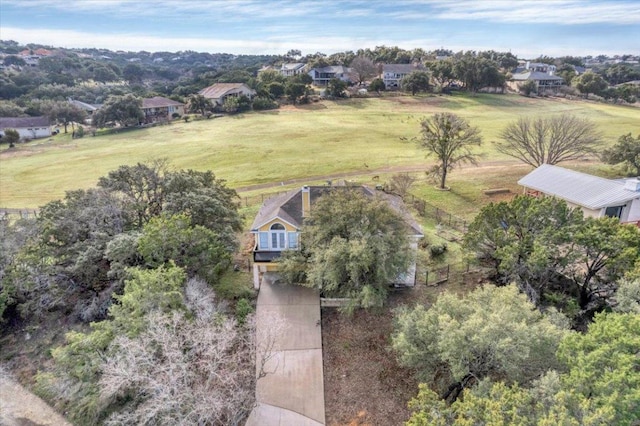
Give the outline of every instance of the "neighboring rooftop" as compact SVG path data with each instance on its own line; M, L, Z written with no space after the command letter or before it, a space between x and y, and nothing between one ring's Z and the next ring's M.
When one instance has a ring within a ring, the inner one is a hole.
M0 117L0 129L8 129L6 128L15 129L19 128L42 127L46 127L50 125L49 118L45 116L40 116L36 117Z
M532 80L564 80L563 78L542 72L536 71L528 71L526 72L513 74L512 79L517 81Z
M146 109L147 108L158 108L172 106L181 106L185 104L166 98L157 96L152 98L143 99L143 103L142 108Z
M209 98L217 99L223 96L231 90L244 88L250 90L252 90L246 84L242 83L217 83L213 85L200 90L199 94Z
M611 180L575 171L552 165L543 164L518 181L519 185L547 194L559 197L574 204L594 210L613 205L626 202L633 199L640 198L640 191L625 189L625 181Z

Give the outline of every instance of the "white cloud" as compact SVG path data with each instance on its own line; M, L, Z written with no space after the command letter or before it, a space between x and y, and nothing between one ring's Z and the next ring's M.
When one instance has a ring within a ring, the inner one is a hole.
M623 24L640 24L640 2L612 1L554 0L485 1L467 0L404 0L399 4L398 11L392 14L394 18L403 19L432 19L463 20L482 20L492 22L519 23L527 24L536 23L546 23L562 25L589 24L603 23L616 25ZM423 8L428 6L429 10Z

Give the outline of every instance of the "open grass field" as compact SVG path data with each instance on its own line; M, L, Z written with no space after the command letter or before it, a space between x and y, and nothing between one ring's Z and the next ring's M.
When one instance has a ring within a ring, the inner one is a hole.
M123 164L131 164L156 158L169 158L173 168L209 169L235 188L264 183L309 177L311 182L324 176L345 173L362 174L387 168L399 169L423 166L430 162L410 139L419 135L419 119L436 112L449 111L461 115L480 128L484 138L482 162L494 162L509 159L496 153L493 144L502 128L517 117L569 112L595 121L603 133L605 144L611 144L621 135L629 132L640 133L640 108L616 106L589 102L552 99L534 99L513 95L477 95L456 94L452 96L397 96L324 102L259 113L251 113L186 123L180 121L170 125L73 140L67 135L34 141L0 153L0 207L19 208L33 208L63 196L66 190L95 186L99 177ZM477 174L468 190L475 191L475 186L485 185ZM462 187L456 197L464 201L465 191ZM498 174L493 180L503 181Z

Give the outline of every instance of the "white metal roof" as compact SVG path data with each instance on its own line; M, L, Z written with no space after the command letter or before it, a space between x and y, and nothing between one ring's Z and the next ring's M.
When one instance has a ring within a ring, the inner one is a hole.
M607 179L551 165L543 164L518 181L519 185L557 197L578 205L594 210L609 206L615 206L640 197L640 191L634 191L624 188L624 182Z

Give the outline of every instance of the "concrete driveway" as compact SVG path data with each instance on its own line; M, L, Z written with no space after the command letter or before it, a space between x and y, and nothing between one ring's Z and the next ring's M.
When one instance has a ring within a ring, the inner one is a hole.
M278 316L282 318L285 325L275 339L274 355L264 367L268 374L258 380L256 394L258 405L251 414L246 424L248 426L316 426L325 424L322 348L319 295L314 291L303 287L272 284L273 280L265 279L260 289L257 304L257 328L269 326L269 320ZM258 330L258 337L263 334Z

